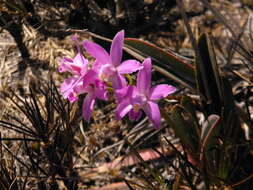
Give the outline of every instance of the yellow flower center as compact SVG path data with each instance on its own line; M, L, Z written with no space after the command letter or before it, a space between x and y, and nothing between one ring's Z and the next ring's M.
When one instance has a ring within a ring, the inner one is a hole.
M134 104L133 107L134 112L137 113L138 113L140 108L139 104Z

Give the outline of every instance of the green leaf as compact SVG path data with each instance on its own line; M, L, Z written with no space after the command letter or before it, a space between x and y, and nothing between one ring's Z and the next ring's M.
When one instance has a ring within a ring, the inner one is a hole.
M216 114L220 115L223 119L224 123L227 123L229 117L235 108L234 98L231 85L225 75L220 73L217 62L213 44L210 36L204 34L200 36L198 43L198 47L200 54L200 59L196 59L196 66L196 72L197 84L199 92L202 96L202 103L207 114L208 115L212 114Z
M218 159L215 148L217 148L218 143L218 139L220 132L220 117L217 115L213 115L210 115L203 125L202 128L201 135L200 160L203 161L204 167L208 169L211 172L216 172L217 170Z
M194 126L195 124L192 118L190 113L185 110L182 106L178 105L176 105L171 112L169 116L164 116L164 117L173 129L176 135L180 140L185 149L190 153L193 158L197 159L199 155L195 154L198 153L199 147L199 138L197 130L196 132L197 126Z
M202 127L201 136L201 148L204 149L208 149L214 147L217 141L218 136L220 131L219 125L220 117L217 115L211 114L213 115L210 115L203 125Z
M125 48L124 48L129 54L142 61L143 60L148 57L152 58L152 59L154 63L154 68L163 74L164 74L168 77L181 84L192 89L196 89L195 75L194 70L194 66L192 65L190 60L175 53L171 51L166 51L148 42L133 38L126 38L125 41Z
M224 93L221 76L219 72L218 66L216 60L215 51L214 53L213 45L208 35L204 34L200 36L198 43L199 54L200 58L196 60L196 72L197 84L199 92L202 96L202 102L206 109L208 115L213 114L219 114L220 116L222 109L223 105Z
M191 115L191 116L193 119L195 123L195 126L198 127L198 121L199 123L196 113L196 104L195 106L191 98L190 97L185 95L186 96L183 96L181 100L181 104ZM199 136L200 136L199 128L194 129L198 132Z

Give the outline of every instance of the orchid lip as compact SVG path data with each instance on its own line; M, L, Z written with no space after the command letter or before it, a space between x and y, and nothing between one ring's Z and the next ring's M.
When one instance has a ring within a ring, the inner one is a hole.
M99 78L103 80L107 80L109 77L110 76L111 76L117 72L117 70L114 66L110 64L105 64L107 65L103 65L100 70L99 74Z
M140 109L140 105L138 104L134 104L133 107L134 112L137 113L138 113Z

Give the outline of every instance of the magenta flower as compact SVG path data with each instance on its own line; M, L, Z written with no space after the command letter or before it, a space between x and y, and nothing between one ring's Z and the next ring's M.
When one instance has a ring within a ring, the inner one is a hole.
M71 102L75 102L78 99L77 94L74 90L75 87L82 85L82 80L88 70L88 60L84 58L84 56L79 52L75 57L74 59L69 58L65 58L61 60L61 63L58 69L60 73L61 72L68 72L72 73L72 76L64 80L64 81L61 85L60 90L63 97L67 99Z
M73 75L64 81L61 85L60 89L62 94L64 98L67 98L70 102L74 102L78 99L78 95L82 94L86 94L84 99L82 108L83 110L83 116L86 121L89 121L96 99L107 100L107 95L106 86L105 82L101 81L98 77L96 70L90 69L88 71L88 61L80 53L73 59L65 58L62 62L61 66L58 68L60 72L70 71Z
M98 71L98 75L101 80L108 82L112 82L112 85L114 89L120 89L126 86L126 81L123 75L124 74L129 74L137 71L142 68L141 67L140 63L138 61L134 60L127 60L121 63L122 56L123 50L124 34L124 30L118 32L114 38L111 45L110 51L110 55L108 54L106 50L99 45L93 42L89 41L84 41L84 47L88 53L96 59L96 66Z
M156 101L169 95L176 91L176 88L170 85L164 84L157 85L151 88L151 58L146 58L143 63L143 68L138 72L137 79L137 86L129 86L121 89L117 91L117 95L121 97L121 101L118 105L116 109L116 118L119 119L123 118L129 112L129 119L136 120L140 118L142 114L142 109L157 129L159 128L161 119L160 112L158 105Z
M83 84L74 88L74 90L77 94L81 94L86 93L86 95L84 99L82 108L83 110L83 116L86 121L89 121L96 99L108 100L106 99L108 99L107 95L106 84L98 78L97 73L93 70L89 70L86 74L82 79Z
M64 80L64 81L61 85L60 90L63 97L67 99L72 103L78 100L78 95L82 94L86 94L84 99L82 108L83 110L83 116L86 121L89 121L96 99L107 100L107 95L106 84L98 78L98 68L99 64L96 60L92 65L92 68L89 68L88 60L84 58L80 51L80 48L77 44L78 51L77 55L73 59L67 58L62 59L59 68L58 67L59 72L68 72L72 74L72 76ZM76 35L71 38L78 44Z

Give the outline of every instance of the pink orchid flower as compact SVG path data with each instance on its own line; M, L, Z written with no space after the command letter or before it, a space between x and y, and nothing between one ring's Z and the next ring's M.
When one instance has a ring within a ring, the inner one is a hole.
M157 103L156 103L159 99L164 98L170 94L174 93L176 90L176 88L170 85L164 84L157 85L151 88L151 58L146 58L143 63L143 68L138 72L137 79L137 86L128 86L124 88L117 91L117 95L120 96L121 94L121 101L118 105L116 109L116 119L120 119L124 117L129 112L129 119L136 120L140 118L142 114L142 109L148 117L151 122L155 125L156 129L159 129L161 120L160 111Z
M77 94L74 90L75 87L78 86L82 85L82 78L84 77L88 70L88 60L84 58L84 56L79 52L74 58L74 59L69 58L65 58L61 60L61 63L58 69L59 72L68 72L72 73L72 76L64 80L64 81L61 85L60 90L63 97L67 99L71 102L75 102L78 99Z
M81 94L86 93L86 95L84 99L82 108L83 110L83 116L86 121L89 121L96 99L108 100L106 99L108 99L106 87L106 83L102 81L98 78L97 72L93 70L89 70L86 74L82 79L83 80L83 84L75 87L74 90L77 94Z
M124 35L124 30L123 30L119 32L118 32L114 38L111 45L110 51L110 55L108 54L106 50L99 45L93 42L89 41L84 41L84 47L88 53L96 59L99 78L107 82L112 82L112 85L114 89L120 89L126 86L126 81L123 75L124 74L129 74L137 71L142 68L141 64L138 61L134 60L127 60L121 63L122 55L123 51Z
M86 94L84 99L82 108L83 110L83 116L86 121L89 121L96 99L107 100L107 93L106 86L105 82L101 81L98 77L96 70L88 69L88 62L79 52L74 59L65 58L62 62L61 66L58 68L60 72L70 71L73 75L64 81L61 85L60 89L62 94L64 98L67 98L70 102L74 102L78 99L78 95L82 94Z
M86 121L89 121L96 99L107 100L107 95L106 84L98 78L98 69L97 71L98 63L96 62L93 63L93 67L89 69L88 66L88 60L84 58L80 51L80 49L77 45L79 51L73 59L69 58L64 58L61 62L59 69L58 67L59 72L69 72L73 75L65 80L61 85L60 90L63 97L67 99L72 103L78 100L78 95L82 94L86 94L83 103L83 116ZM75 42L77 39L73 37Z

